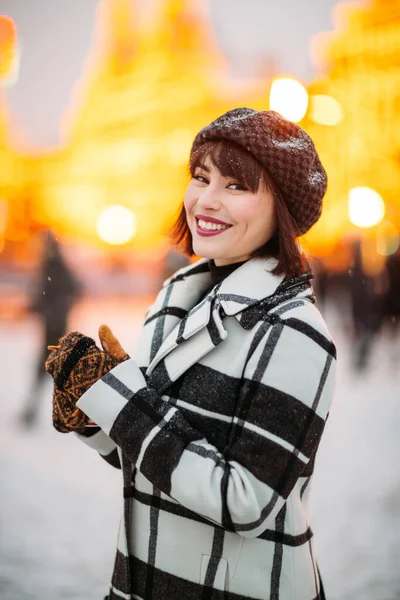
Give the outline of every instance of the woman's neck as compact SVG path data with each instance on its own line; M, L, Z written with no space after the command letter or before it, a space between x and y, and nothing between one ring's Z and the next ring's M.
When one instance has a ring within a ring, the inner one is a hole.
M238 262L228 264L224 265L216 265L214 260L212 258L209 262L210 267L210 271L213 284L214 285L221 282L224 279L243 264L247 261L246 260Z

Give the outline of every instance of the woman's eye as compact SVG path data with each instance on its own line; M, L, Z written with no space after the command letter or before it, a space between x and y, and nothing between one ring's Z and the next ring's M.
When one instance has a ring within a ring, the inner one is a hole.
M195 174L193 177L193 178L202 183L208 183L208 180L203 176L199 174Z
M245 186L237 182L231 182L228 186L229 189L232 189L236 191L246 191L247 189Z

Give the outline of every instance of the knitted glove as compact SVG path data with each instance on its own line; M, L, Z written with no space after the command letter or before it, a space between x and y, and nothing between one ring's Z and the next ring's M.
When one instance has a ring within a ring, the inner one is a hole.
M104 351L98 348L94 340L78 332L72 332L59 339L59 346L50 346L51 353L45 364L47 372L51 374L54 380L53 397L53 425L59 432L66 433L72 431L83 433L89 421L88 417L76 406L76 402L91 386L110 370L122 362L128 359L129 355L125 352L106 324L99 327L99 335Z

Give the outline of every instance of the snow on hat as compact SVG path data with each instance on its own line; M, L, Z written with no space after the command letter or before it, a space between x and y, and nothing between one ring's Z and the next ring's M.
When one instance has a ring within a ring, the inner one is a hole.
M299 228L301 234L306 233L319 218L322 210L322 201L327 185L327 175L321 163L313 142L310 137L302 128L273 111L258 111L248 108L237 108L227 112L203 128L195 137L191 153L208 141L225 139L236 143L252 154L261 164L280 191L288 207L289 211Z

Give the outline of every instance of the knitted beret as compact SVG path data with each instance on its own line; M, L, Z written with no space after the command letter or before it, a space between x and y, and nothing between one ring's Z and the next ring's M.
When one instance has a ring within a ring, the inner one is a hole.
M227 112L203 128L195 137L191 153L207 141L224 139L237 143L254 156L264 168L281 193L293 218L298 226L301 234L306 233L319 218L322 210L322 201L327 185L327 176L310 137L302 128L273 111L258 111L248 108L237 108Z

